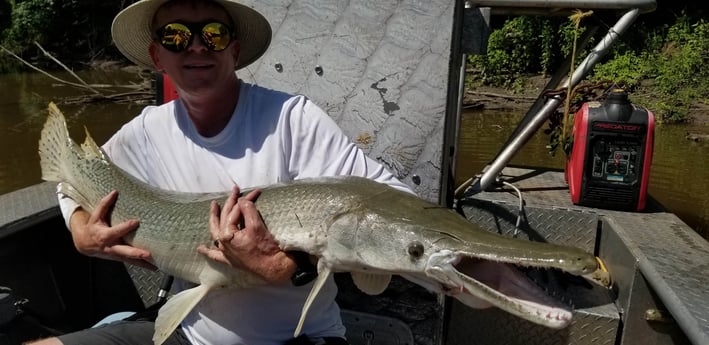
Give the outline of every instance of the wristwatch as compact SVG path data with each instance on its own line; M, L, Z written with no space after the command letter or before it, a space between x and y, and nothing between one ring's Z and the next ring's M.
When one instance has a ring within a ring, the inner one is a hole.
M311 263L308 253L300 251L291 251L287 252L292 256L295 261L297 266L295 273L291 276L291 281L294 286L302 286L307 284L314 280L318 275L317 271L317 267Z

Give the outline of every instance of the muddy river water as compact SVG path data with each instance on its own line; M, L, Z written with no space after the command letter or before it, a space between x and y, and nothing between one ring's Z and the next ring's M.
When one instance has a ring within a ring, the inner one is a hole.
M0 185L0 195L41 182L37 145L40 130L46 117L47 102L88 93L84 90L58 84L44 75L25 72L21 73L0 74ZM686 128L680 125L661 125L656 127L653 163L651 170L649 191L652 196L705 237L709 239L709 143L693 142L685 140ZM461 181L480 172L484 166L492 160L520 119L521 114L499 111L471 111L464 114L462 118L456 177ZM143 106L138 104L91 103L77 105L65 104L61 105L74 139L84 139L83 126L87 128L98 143L102 143L123 124L140 112ZM546 147L549 138L540 131L512 160L511 164L555 168L563 168L563 155L549 156ZM111 84L126 84L139 81L129 74L120 72L94 72L80 74L88 83ZM65 73L55 73L62 78L70 80L70 76Z

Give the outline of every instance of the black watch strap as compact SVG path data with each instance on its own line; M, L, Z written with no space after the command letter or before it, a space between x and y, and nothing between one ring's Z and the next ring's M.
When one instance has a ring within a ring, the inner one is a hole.
M317 271L317 267L310 262L309 254L301 251L292 251L288 252L293 258L295 261L297 266L295 272L291 278L291 281L294 286L302 286L307 284L314 280L318 275Z

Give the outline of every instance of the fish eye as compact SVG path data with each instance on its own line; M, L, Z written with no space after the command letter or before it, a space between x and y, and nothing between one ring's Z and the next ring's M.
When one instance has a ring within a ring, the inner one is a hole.
M410 243L407 250L409 255L413 258L418 258L424 255L424 249L423 245L419 242L413 242L411 243Z

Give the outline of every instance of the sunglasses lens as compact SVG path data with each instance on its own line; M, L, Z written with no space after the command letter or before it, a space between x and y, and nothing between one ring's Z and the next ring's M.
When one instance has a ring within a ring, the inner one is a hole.
M191 42L193 32L201 31L201 39L204 44L209 50L217 52L226 49L232 39L232 35L229 27L224 24L217 22L212 22L204 24L199 23L193 24L185 24L177 22L166 24L157 31L157 38L161 45L172 52L181 52L187 49Z
M188 27L179 23L171 23L162 27L159 33L159 39L162 46L171 51L177 52L184 51L188 47L190 40L192 34Z
M216 51L220 51L224 50L228 46L231 41L231 34L229 29L226 25L216 22L205 24L205 26L202 29L202 37L204 42L207 46L209 50Z

